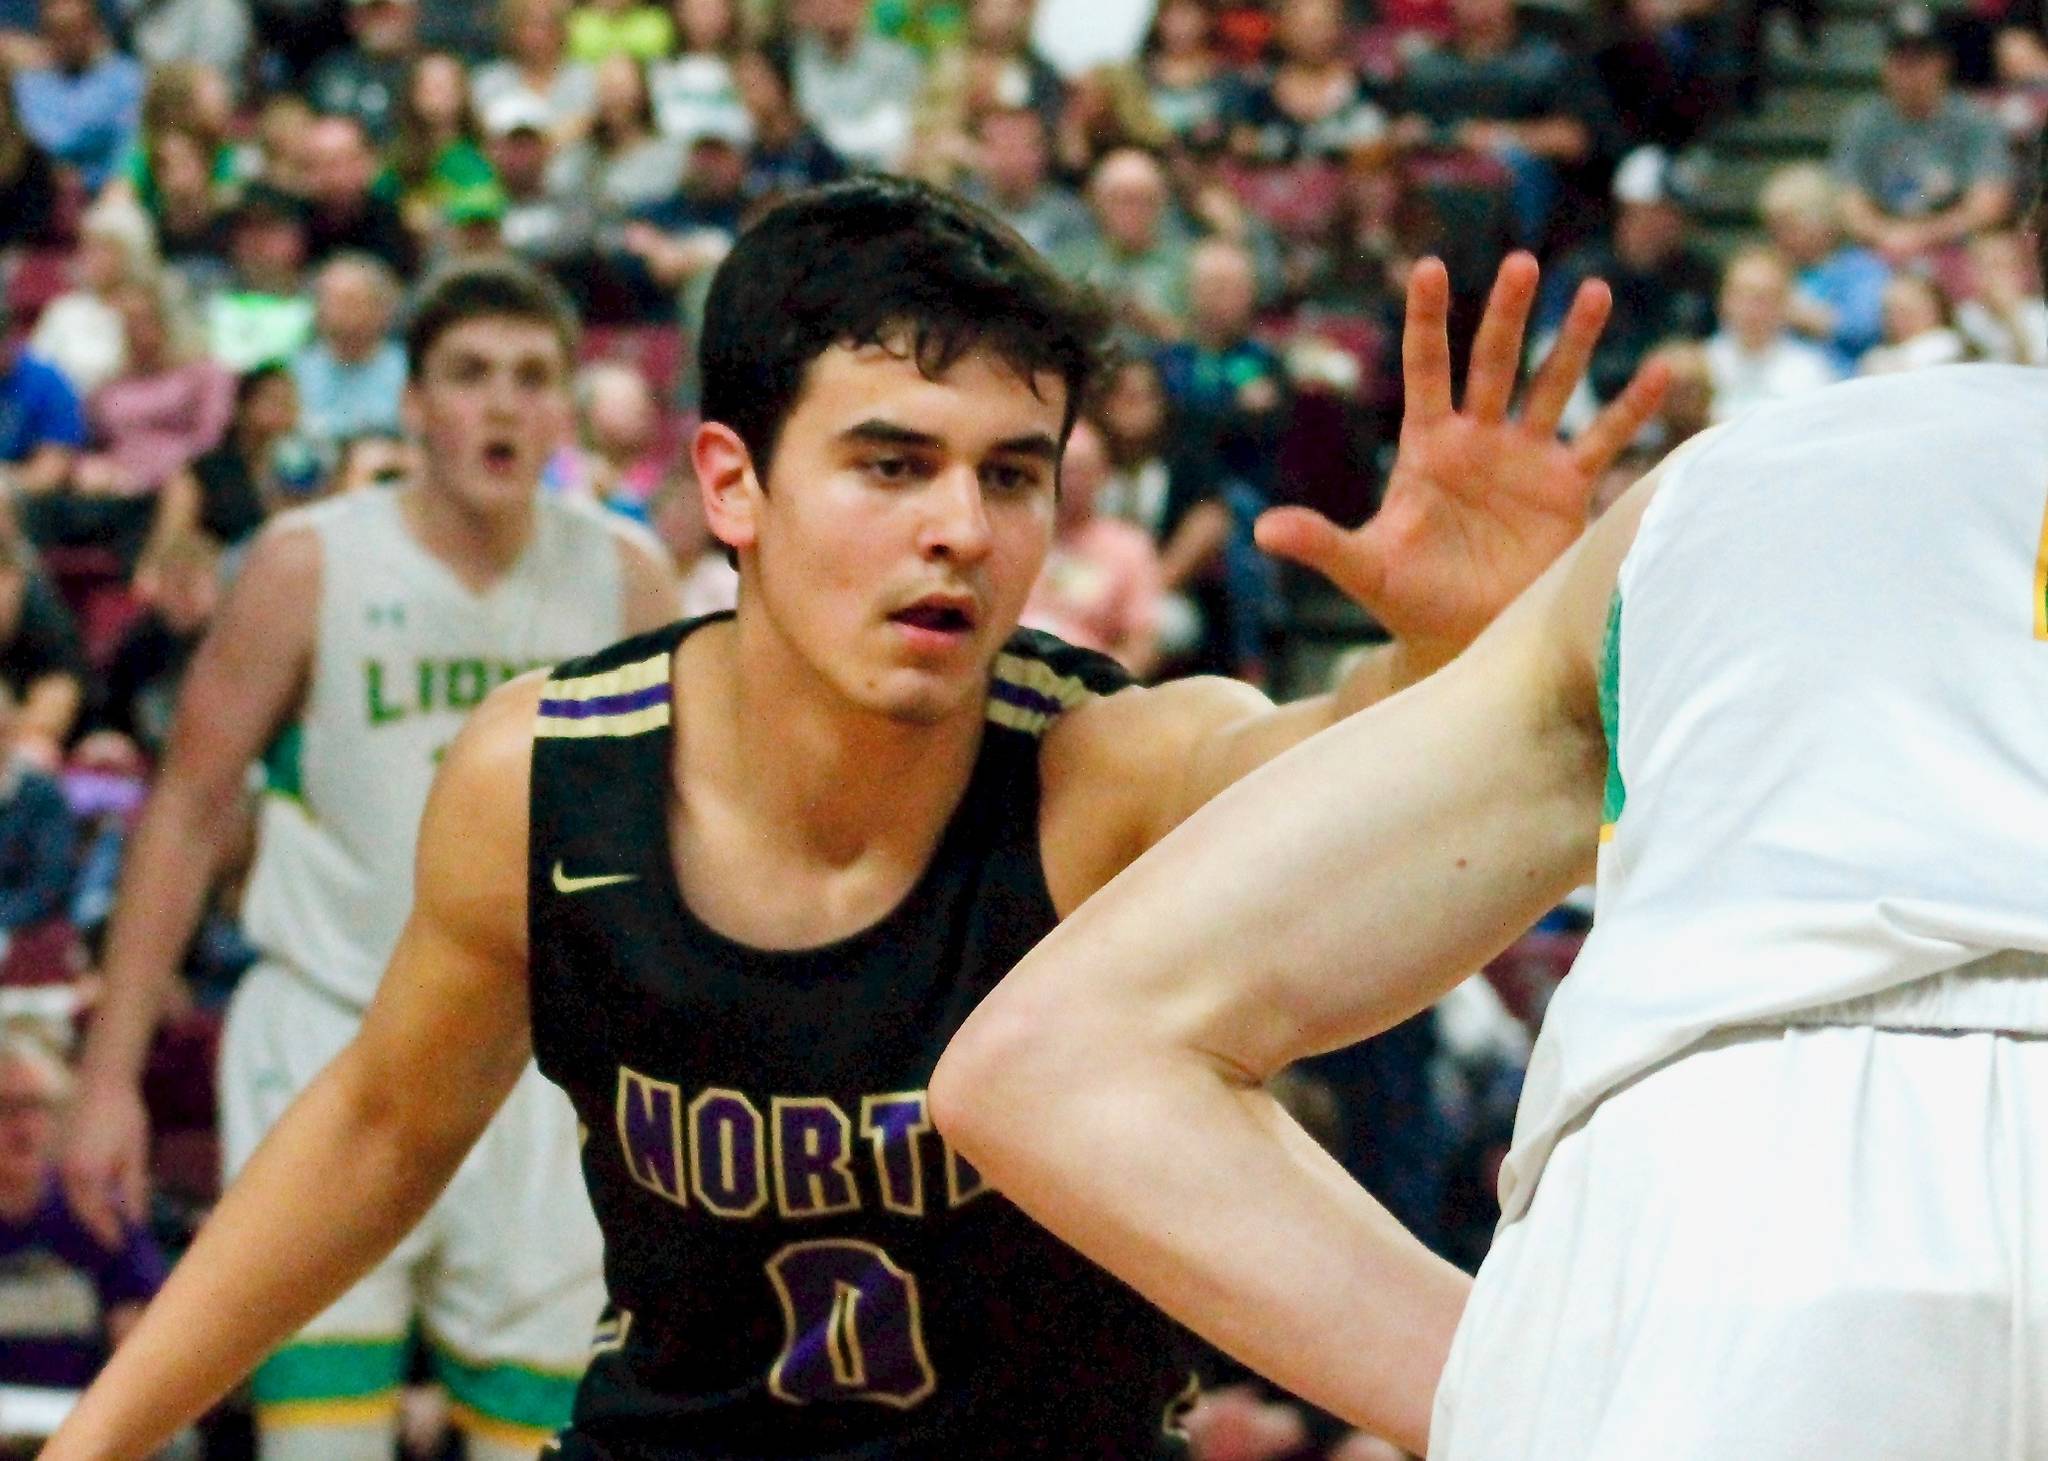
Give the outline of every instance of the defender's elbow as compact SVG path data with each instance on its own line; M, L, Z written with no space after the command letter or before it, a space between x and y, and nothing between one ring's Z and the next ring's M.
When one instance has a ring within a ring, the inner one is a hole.
M1035 1011L1031 1002L1003 998L1000 992L967 1020L948 1046L932 1076L928 1090L930 1117L946 1141L978 1165L986 1161L1000 1165L1000 1153L1030 1133L1049 1093L1058 1090L1065 1053L1057 1024Z

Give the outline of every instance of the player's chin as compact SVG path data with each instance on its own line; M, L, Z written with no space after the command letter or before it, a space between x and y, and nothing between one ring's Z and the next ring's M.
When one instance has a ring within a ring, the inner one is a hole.
M978 710L983 694L985 677L980 673L942 673L926 669L900 670L885 677L872 708L889 719L906 725L921 726L936 725L962 714Z

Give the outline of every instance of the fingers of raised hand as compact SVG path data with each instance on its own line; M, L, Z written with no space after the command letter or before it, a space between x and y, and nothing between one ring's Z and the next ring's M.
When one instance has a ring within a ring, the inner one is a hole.
M1569 400L1583 379L1612 306L1611 293L1603 281L1589 280L1580 287L1558 332L1557 338L1532 382L1525 404L1522 421L1532 430L1553 435Z
M1433 257L1420 260L1410 273L1402 342L1402 362L1406 414L1409 421L1423 422L1449 415L1453 409L1449 342L1448 338L1449 280L1443 264Z
M1540 269L1532 255L1519 251L1508 256L1501 265L1475 338L1467 379L1464 407L1467 413L1487 422L1505 418L1518 374L1526 324L1536 296Z
M1663 361L1652 361L1641 368L1623 391L1594 420L1573 444L1574 459L1582 473L1597 478L1630 443L1659 408L1670 383L1670 369Z

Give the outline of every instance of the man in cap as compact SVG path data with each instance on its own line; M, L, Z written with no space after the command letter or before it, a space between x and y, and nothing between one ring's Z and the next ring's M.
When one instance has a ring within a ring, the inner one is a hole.
M1881 96L1870 99L1849 116L1837 141L1833 166L1847 188L1843 211L1850 234L1896 264L1965 240L1971 234L2004 223L2013 203L2011 161L2005 140L1994 118L1974 101L1955 94L1951 86L1952 57L1931 10L1912 2L1894 11L1888 23Z

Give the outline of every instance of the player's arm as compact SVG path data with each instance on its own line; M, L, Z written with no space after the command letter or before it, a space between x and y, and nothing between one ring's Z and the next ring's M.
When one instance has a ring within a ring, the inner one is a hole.
M249 765L273 739L303 691L313 652L322 568L318 539L311 529L284 521L262 535L187 673L166 753L127 855L103 959L104 991L82 1055L78 1096L66 1137L63 1167L74 1206L112 1242L120 1231L117 1208L133 1223L143 1220L144 1131L138 1084L161 1010L238 825L228 811L241 800Z
M532 726L540 681L537 675L504 688L482 707L446 755L422 823L412 913L359 1034L288 1109L224 1197L147 1312L44 1454L60 1460L143 1457L212 1404L272 1350L382 1258L424 1215L520 1075L530 1054L526 985L526 801Z
M937 1125L992 1182L1038 1220L1205 1336L1297 1394L1421 1453L1431 1401L1467 1281L1416 1243L1280 1110L1260 1084L1294 1059L1363 1038L1426 1006L1510 940L1586 875L1596 849L1604 767L1595 675L1607 601L1642 498L1615 511L1462 658L1425 683L1281 756L1203 808L1056 930L974 1013L940 1063L930 1088Z

